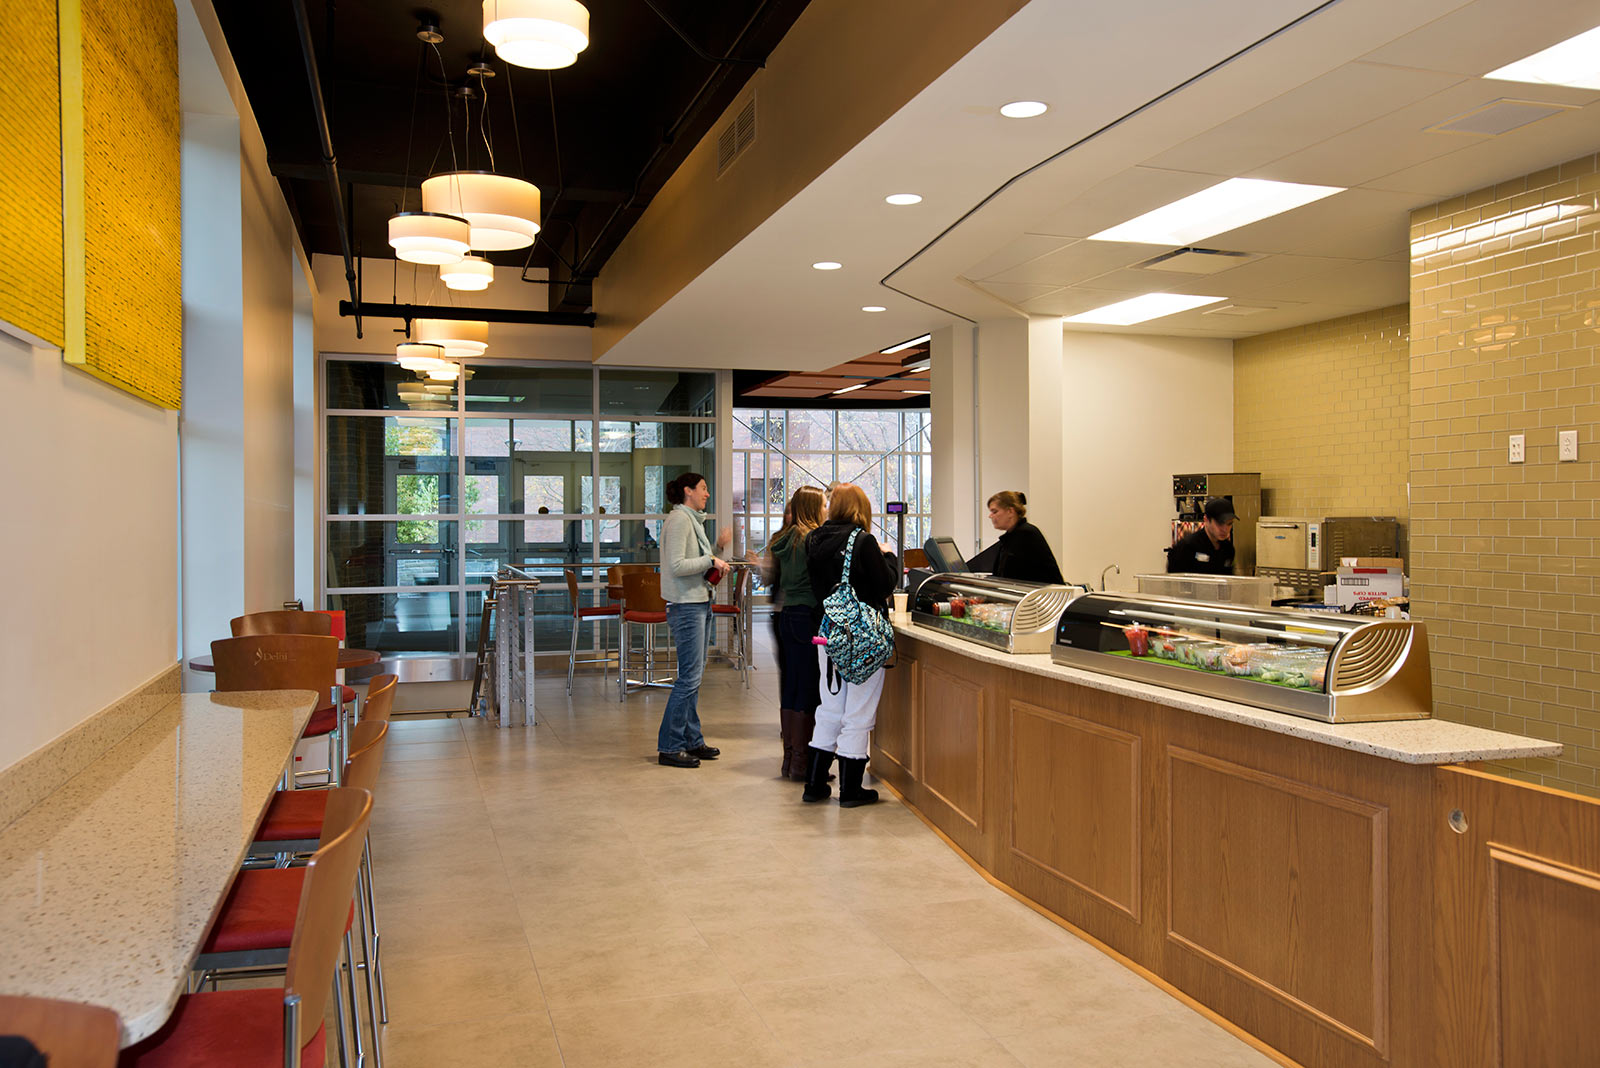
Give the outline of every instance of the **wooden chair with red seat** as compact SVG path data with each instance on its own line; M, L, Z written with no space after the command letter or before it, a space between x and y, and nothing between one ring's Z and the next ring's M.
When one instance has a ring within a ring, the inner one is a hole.
M25 1040L45 1057L46 1063L57 1068L115 1068L121 1039L118 1014L104 1007L51 999L0 995L0 1061L5 1061L5 1039L13 1036Z
M655 655L655 627L667 622L666 605L660 593L660 577L658 572L634 570L623 574L624 595L621 615L618 682L620 703L631 689L670 686L653 678ZM645 628L643 681L630 687L627 672L632 660L628 637L629 623L643 624Z
M583 622L603 624L609 620L620 620L620 604L585 606L581 603L576 570L565 567L564 571L571 610L571 641L569 653L569 667L567 675L567 694L572 695L575 666L579 663L610 663L609 631L606 635L604 649L605 655L599 658L577 658L578 633Z
M272 610L243 615L230 620L231 633L235 637L269 634L313 634L343 638L342 624L336 635L334 625L334 615L329 612L293 610ZM340 684L344 703L354 707L357 695L352 687Z
M368 791L340 787L330 792L327 809L326 840L303 869L294 869L300 880L282 987L225 990L182 995L166 1024L154 1035L122 1052L120 1068L170 1068L227 1065L231 1068L321 1068L326 1062L325 1014L330 994L335 994L335 977L347 926L362 844L370 818L373 799ZM335 998L341 1016L343 1004Z
M292 689L315 690L322 698L301 737L327 739L329 756L328 768L294 773L294 779L325 774L329 782L335 782L343 764L343 743L346 735L341 687L336 681L338 642L333 636L294 634L270 634L216 640L210 644L216 669L216 689L221 692Z
M740 669L745 686L749 687L748 669L749 665L748 651L745 647L745 633L742 614L750 580L751 569L743 567L737 569L732 588L730 602L726 604L713 603L713 630L717 619L724 619L731 623L730 634L730 645L733 651L723 655Z

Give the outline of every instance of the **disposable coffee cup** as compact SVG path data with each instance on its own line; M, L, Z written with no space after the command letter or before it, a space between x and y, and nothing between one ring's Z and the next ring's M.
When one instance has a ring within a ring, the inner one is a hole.
M894 603L894 611L897 617L905 618L908 610L908 593L896 593L893 595Z

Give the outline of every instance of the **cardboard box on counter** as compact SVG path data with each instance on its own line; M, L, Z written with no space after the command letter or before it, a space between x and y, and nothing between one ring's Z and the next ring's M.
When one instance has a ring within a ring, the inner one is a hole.
M1325 586L1324 603L1347 607L1364 602L1382 599L1398 598L1404 595L1404 575L1399 569L1346 567L1328 576L1329 584Z
M1340 570L1342 574L1345 569L1356 569L1367 570L1371 569L1401 572L1404 567L1404 561L1399 558L1380 558L1344 557L1340 560Z

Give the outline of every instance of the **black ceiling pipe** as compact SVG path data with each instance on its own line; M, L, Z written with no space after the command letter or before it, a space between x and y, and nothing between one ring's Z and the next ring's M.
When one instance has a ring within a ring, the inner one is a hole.
M323 162L334 208L336 226L339 232L345 266L345 276L351 299L358 307L355 317L356 334L359 339L362 335L362 325L350 233L343 189L339 178L325 103L321 88L305 0L292 0L319 135Z
M418 319L473 320L498 323L594 327L596 317L594 312L572 312L479 308L409 304L341 301L339 305L339 314L344 317L367 315L371 317L410 320Z

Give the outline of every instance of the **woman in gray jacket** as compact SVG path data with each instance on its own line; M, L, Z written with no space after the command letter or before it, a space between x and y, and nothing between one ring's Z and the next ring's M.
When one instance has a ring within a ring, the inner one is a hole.
M664 712L658 738L658 763L675 767L698 767L701 760L718 758L720 750L705 743L697 710L698 692L704 671L712 614L708 572L715 568L719 575L727 573L728 565L721 557L732 538L726 527L718 533L715 551L706 532L704 510L711 494L702 475L690 471L673 479L666 487L666 498L673 507L664 524L661 540L661 592L666 605L667 620L677 652L677 675Z

